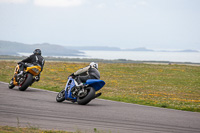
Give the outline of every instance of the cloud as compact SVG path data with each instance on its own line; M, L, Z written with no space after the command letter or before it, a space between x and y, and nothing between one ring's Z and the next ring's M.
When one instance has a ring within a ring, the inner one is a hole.
M149 4L145 1L139 1L138 4L139 5L145 6Z
M28 2L28 0L0 0L0 3L24 3Z
M83 5L84 0L34 0L34 4L39 6L43 6L56 7L65 7L80 6L82 3Z
M148 2L145 0L131 0L129 1L119 0L115 2L115 6L118 8L124 8L122 9L127 8L133 8L134 9L139 8L143 6L143 7L148 6Z
M106 6L106 4L104 3L100 3L102 4L97 5L97 8L105 8Z

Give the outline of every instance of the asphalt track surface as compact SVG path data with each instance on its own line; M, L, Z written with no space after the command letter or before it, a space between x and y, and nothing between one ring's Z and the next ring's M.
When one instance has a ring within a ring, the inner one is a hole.
M66 101L61 103L57 103L55 99L57 94L56 92L47 91L33 88L28 88L25 92L19 91L17 87L13 89L8 89L8 84L6 83L0 82L0 125L16 126L25 127L31 126L36 127L43 129L74 131L80 130L83 132L93 132L95 127L99 131L105 132L118 133L173 133L171 132L180 133L200 133L200 113L161 108L131 104L106 100L96 99L92 101L87 105L80 105Z

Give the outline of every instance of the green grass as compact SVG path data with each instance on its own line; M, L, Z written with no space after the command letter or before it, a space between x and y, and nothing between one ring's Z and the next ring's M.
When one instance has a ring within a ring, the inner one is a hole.
M0 133L92 133L90 132L97 133L112 133L109 131L97 130L95 127L92 132L92 129L91 131L87 130L85 131L78 129L74 132L61 131L57 130L43 130L36 127L31 126L25 127L18 127L4 126L0 126Z
M103 94L100 98L131 103L154 106L159 107L176 109L190 111L200 112L200 66L178 65L170 65L148 64L124 63L103 63L99 62L99 70L101 74L101 79L107 83L104 88L100 90ZM88 65L88 63L80 63L58 62L45 62L44 70L41 75L41 79L38 83L34 83L32 87L55 91L59 91L64 88L67 80L67 76L79 69ZM0 81L9 82L13 74L16 63L16 61L0 61Z
M4 126L0 126L0 133L73 133L71 132L62 131L50 130L42 130L38 128L34 127L24 127L26 128L18 127Z

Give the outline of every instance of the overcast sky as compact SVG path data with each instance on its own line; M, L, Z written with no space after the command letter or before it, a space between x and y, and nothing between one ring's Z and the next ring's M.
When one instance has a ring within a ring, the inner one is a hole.
M125 48L129 48L144 47L154 49L196 49L200 50L200 0L0 0L0 40L14 41L31 44L38 43L46 43L75 46L107 46Z

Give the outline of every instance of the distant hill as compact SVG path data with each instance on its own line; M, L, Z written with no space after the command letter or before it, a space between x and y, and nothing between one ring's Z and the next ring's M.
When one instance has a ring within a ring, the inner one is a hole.
M197 50L185 49L187 50L182 50L176 52L200 52Z
M125 49L125 51L153 51L155 50L148 49L144 47L138 47L140 48L129 49Z
M156 52L200 52L200 51L196 50L187 49L185 50L160 50Z
M77 56L81 54L83 53L77 50L69 49L63 46L51 44L46 43L40 44L34 44L30 45L22 43L6 41L1 41L0 39L0 55L20 55L17 53L31 53L35 50L34 49L38 48L42 50L42 55L47 56Z
M113 47L103 46L83 46L85 47L81 46L67 46L66 48L74 49L86 51L121 51L121 49L117 47Z
M142 47L131 49L123 49L116 47L102 46L83 46L85 47L79 46L67 46L67 48L79 50L81 50L85 51L83 50L88 51L153 51L155 50L148 49L144 47Z
M148 49L144 47L134 48L126 49L122 49L117 47L101 46L64 46L53 44L46 43L38 44L31 44L33 45L21 43L17 42L5 41L0 40L0 55L19 55L19 53L31 53L35 50L33 49L40 48L42 51L42 55L47 56L83 56L84 52L81 52L81 50L84 51L134 51L142 51L163 52L200 52L196 50L189 50L191 49L185 50L173 51L165 50L155 51L151 49Z

